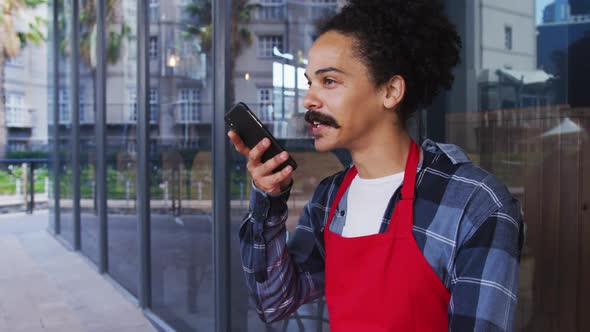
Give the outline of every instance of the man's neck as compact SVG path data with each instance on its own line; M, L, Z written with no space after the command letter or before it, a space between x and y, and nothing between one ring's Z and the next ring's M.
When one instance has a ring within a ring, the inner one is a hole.
M351 150L352 158L357 169L359 177L366 179L378 178L402 172L404 172L411 139L405 129L398 132L393 132L380 140L364 146L364 147Z

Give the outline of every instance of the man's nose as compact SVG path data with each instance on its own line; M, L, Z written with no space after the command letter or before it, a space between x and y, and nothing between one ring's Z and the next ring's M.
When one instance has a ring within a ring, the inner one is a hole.
M321 102L317 96L315 91L311 86L303 98L303 105L305 109L317 109L321 107Z

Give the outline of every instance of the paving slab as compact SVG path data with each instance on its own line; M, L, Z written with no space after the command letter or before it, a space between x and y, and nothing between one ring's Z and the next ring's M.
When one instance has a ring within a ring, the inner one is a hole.
M0 331L21 332L100 332L104 331L153 332L157 331L138 307L134 304L103 276L99 274L91 264L77 253L66 248L47 232L48 212L36 210L33 215L18 213L0 215L0 302Z

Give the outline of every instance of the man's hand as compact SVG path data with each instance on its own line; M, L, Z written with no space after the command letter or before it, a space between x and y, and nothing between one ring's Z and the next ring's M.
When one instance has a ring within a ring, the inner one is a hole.
M236 150L248 158L247 169L253 179L255 186L259 189L269 194L275 195L280 193L289 186L292 180L291 176L292 170L292 166L287 166L279 172L273 173L272 171L288 159L288 153L284 151L264 163L261 162L260 158L270 145L270 140L266 137L256 145L253 149L249 149L235 132L229 130L228 135Z

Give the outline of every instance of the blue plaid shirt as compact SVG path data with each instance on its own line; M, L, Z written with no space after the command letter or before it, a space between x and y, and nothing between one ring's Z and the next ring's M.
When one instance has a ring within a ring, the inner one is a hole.
M413 232L416 242L428 262L451 294L448 310L449 331L511 331L514 325L517 297L519 262L523 239L523 225L519 203L496 177L474 165L458 146L436 143L427 139L422 146L423 159L418 167ZM301 305L322 296L324 291L324 255L323 232L331 205L347 170L344 170L323 180L318 186L312 198L306 205L297 227L287 244L286 227L288 190L277 196L268 195L254 188L251 195L250 210L240 230L241 251L247 286L262 320L270 322L286 318ZM380 232L385 231L400 194L399 188L393 196L384 215ZM341 234L346 216L336 213L329 230ZM339 203L338 210L346 210L346 194Z

